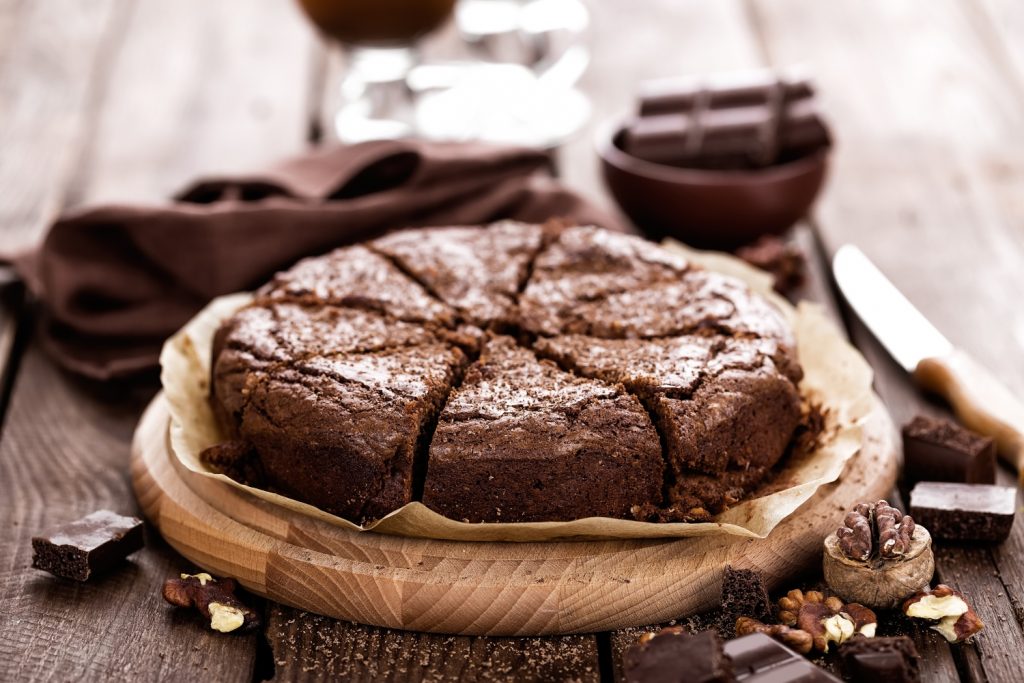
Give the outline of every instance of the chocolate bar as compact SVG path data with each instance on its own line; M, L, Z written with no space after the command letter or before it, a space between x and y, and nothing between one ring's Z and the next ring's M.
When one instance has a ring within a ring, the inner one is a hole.
M724 647L724 651L732 663L735 680L746 683L784 683L792 681L800 681L804 683L839 683L839 680L823 669L813 664L797 653L768 636L763 634L752 634L727 642Z
M695 77L651 80L640 84L639 95L639 113L641 117L690 111L696 108L723 109L761 104L771 97L778 97L785 103L814 96L814 89L808 78L797 74L778 76L774 71L765 70L719 74L704 78Z
M920 482L912 490L910 496L910 513L917 523L927 528L934 538L953 540L1002 542L1009 535L1013 522L1016 506L1016 488L981 484L968 484L937 482Z
M656 634L649 634L627 650L624 656L624 675L627 683L728 683L734 680L728 658L724 657L722 641L716 632L708 630L692 635L679 627L664 629Z
M140 519L119 515L108 510L101 510L51 530L43 536L32 538L33 552L32 567L50 572L57 576L78 581L86 581L95 574L107 571L144 545L143 523Z
M844 677L854 683L915 683L920 681L919 656L911 639L905 636L891 637L854 638L842 644L839 651Z
M903 476L906 484L911 485L921 480L980 484L995 484L995 447L993 439L975 434L950 421L922 416L918 416L902 429L904 452L904 463Z
M830 135L818 111L808 80L779 78L768 72L759 73L731 79L720 77L707 81L659 81L641 85L639 117L626 127L622 140L622 149L632 156L654 163L689 168L724 170L759 168L797 158L830 145Z

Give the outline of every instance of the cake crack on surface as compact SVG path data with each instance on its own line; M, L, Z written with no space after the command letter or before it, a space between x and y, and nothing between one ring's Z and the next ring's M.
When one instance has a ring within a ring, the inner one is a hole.
M390 263L394 267L418 286L430 297L440 304L446 306L448 305L440 295L426 282L417 274L406 266L403 261L381 250L371 242L367 244L367 248Z

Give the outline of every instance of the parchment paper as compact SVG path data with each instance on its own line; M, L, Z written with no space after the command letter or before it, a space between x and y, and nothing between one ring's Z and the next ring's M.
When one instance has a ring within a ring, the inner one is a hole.
M826 429L815 451L784 463L777 476L761 487L762 492L718 515L713 521L698 523L653 523L597 517L565 522L521 523L465 523L444 518L420 503L411 503L364 527L294 499L242 484L209 469L198 459L201 450L224 440L208 402L212 338L221 321L252 300L248 292L217 298L165 344L161 355L162 381L171 412L170 441L174 456L190 471L214 479L291 510L349 529L425 538L482 541L539 541L572 538L667 538L726 534L760 539L813 495L819 486L839 479L848 461L858 453L862 439L861 424L872 408L872 371L857 351L851 347L819 306L802 302L795 308L772 290L772 277L731 256L715 252L699 252L670 241L663 245L708 268L742 279L781 309L794 329L799 360L806 374L799 387L804 399L825 408Z

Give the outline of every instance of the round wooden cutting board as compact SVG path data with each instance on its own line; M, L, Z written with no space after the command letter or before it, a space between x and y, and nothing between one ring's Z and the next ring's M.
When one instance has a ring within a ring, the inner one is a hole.
M764 539L729 537L648 540L578 541L531 543L465 542L416 539L350 531L301 515L184 469L169 452L167 405L160 394L147 409L135 433L132 450L132 480L142 510L171 546L195 564L216 575L235 577L249 590L276 601L337 618L400 629L473 635L531 635L590 632L658 623L709 608L717 602L724 565L760 569L773 589L820 561L823 538L840 525L845 511L858 501L885 498L892 489L897 471L896 438L891 420L879 401L865 424L863 446L838 482L825 486Z

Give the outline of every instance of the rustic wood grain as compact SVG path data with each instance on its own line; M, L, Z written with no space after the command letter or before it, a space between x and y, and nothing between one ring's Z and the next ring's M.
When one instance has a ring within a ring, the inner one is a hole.
M89 135L105 71L122 34L127 5L116 0L62 0L51 2L6 2L0 34L0 174L3 199L0 203L0 249L5 252L32 244L61 207L68 180Z
M155 200L198 171L236 170L303 148L306 131L308 33L288 0L252 5L227 2L92 2L22 3L17 44L5 49L0 78L4 95L17 87L25 96L0 98L4 200L0 205L5 228L33 236L63 206L113 198ZM152 534L150 545L121 570L98 581L78 586L29 569L31 536L53 523L69 520L100 507L135 512L127 476L130 434L152 386L99 387L81 384L58 372L31 343L16 379L0 450L0 507L4 512L0 569L0 680L152 680L165 679L252 680L258 635L226 637L209 633L195 616L168 608L158 594L163 579L193 567Z
M310 74L314 56L312 35L294 0L273 0L254 3L225 0L138 0L124 31L91 144L79 171L68 204L117 200L161 201L201 174L253 171L281 157L303 150L307 141Z
M517 638L481 638L396 631L327 618L274 603L270 608L266 636L272 650L275 670L274 681L326 680L408 682L501 681L577 681L588 683L600 680L596 638L588 636Z
M1024 291L1019 265L1024 254L1013 220L1021 215L1020 203L1009 201L1005 183L1020 172L1008 151L997 151L1019 125L1021 97L1015 76L986 38L967 3L933 3L925 17L905 3L877 3L869 9L840 6L828 17L820 4L755 2L755 13L765 28L767 49L776 60L807 59L808 53L840 132L833 181L818 213L827 252L848 240L859 244L889 277L951 340L977 356L1018 392L1024 389L1024 365L1020 362L1018 329L1024 328L1015 292ZM1024 653L1002 644L1022 636L1010 602L1019 603L987 548L956 548L939 543L936 572L940 578L955 577L959 588L986 605L998 625L979 638L977 645L952 649L967 680L1012 680L1008 672L1024 668ZM904 372L856 320L852 320L851 335L876 370L876 386L899 424L920 412L943 414L946 409L923 398L912 386ZM828 49L840 27L860 45L855 53ZM992 321L1001 320L1007 333L991 334ZM934 674L952 679L954 672L945 667ZM841 83L861 83L856 92ZM803 27L797 40L794 21Z
M68 380L35 348L30 348L21 364L0 447L0 509L4 521L0 531L0 680L156 680L171 676L208 677L212 680L249 680L255 648L255 636L227 638L209 633L192 615L177 613L164 604L159 592L163 579L192 567L151 533L148 547L110 575L80 585L31 569L31 538L53 524L69 521L102 507L137 515L127 476L128 443L139 409L150 390L122 387L99 392Z

